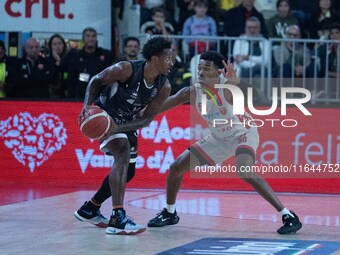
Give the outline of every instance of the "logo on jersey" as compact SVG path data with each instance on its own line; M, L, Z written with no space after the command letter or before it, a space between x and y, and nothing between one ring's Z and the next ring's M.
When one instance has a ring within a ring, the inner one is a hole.
M209 85L205 84L196 83L195 85L197 89L203 90L202 91L206 94L202 94L201 103L199 108L203 116L207 114L207 107L206 109L207 101L207 94L213 102L215 106L222 106L222 100L217 90L213 87ZM221 114L225 114L226 113L226 109L225 108L225 113L223 113L223 109L220 109Z
M149 97L153 98L156 97L158 93L158 89L156 88L154 88L151 93L151 96Z
M142 108L138 107L134 107L132 111L135 112L140 110Z
M132 92L130 96L132 98L128 99L127 98L127 102L131 104L135 104L134 103L138 95L139 88L140 86L140 82L138 82L138 85L136 91Z
M223 115L226 115L227 111L226 107L223 106L219 108L219 112Z
M133 104L135 101L135 99L128 99L127 102L131 104Z
M44 113L37 117L33 117L27 112L23 112L10 117L6 120L0 121L0 138L3 138L5 146L12 151L13 156L24 166L28 166L31 172L34 172L35 168L41 166L55 151L60 151L63 145L66 145L67 134L63 123L57 115Z

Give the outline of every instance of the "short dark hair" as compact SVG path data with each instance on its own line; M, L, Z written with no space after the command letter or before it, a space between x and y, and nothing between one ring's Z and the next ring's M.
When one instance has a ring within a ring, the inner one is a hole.
M153 37L146 42L143 48L142 53L143 57L147 60L150 60L152 56L158 56L162 54L164 49L171 49L171 41L162 37Z
M280 2L286 2L288 5L290 10L291 8L291 4L290 0L278 0L276 4L276 8L278 9L280 4L282 3Z
M123 43L124 47L126 47L129 41L135 41L139 44L137 45L140 46L140 42L138 38L137 37L129 36L130 37L125 38Z
M52 42L54 38L58 38L62 41L64 48L62 54L63 57L66 54L67 50L67 45L65 39L59 34L55 34L51 36L48 42L48 49L52 54Z
M329 31L333 30L334 29L338 29L336 30L340 31L340 23L333 23L329 25Z
M153 8L152 11L152 15L154 15L158 12L160 12L164 14L165 14L165 12L163 8L159 6L157 6Z
M224 56L220 53L215 51L207 51L203 53L202 53L200 57L201 61L202 60L212 61L216 67L220 69L224 68L224 66L222 60L226 61L225 60Z
M196 0L194 6L203 6L208 7L208 2L205 0Z
M85 33L88 32L94 32L97 36L97 31L92 27L86 27L82 32L82 37L84 40Z

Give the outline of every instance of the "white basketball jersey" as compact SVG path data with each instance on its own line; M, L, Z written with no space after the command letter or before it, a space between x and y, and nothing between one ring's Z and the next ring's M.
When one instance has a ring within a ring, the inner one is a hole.
M212 134L215 138L223 142L233 139L247 132L248 128L253 128L257 129L254 123L249 124L251 122L252 118L249 113L245 112L245 115L233 115L233 107L232 103L227 101L224 96L223 89L218 89L217 91L221 98L221 104L218 103L218 100L212 100L209 95L207 95L206 114L202 115L202 94L204 93L200 84L196 82L195 87L196 96L195 105L196 109L202 117L204 119L205 119ZM217 99L215 95L213 99Z

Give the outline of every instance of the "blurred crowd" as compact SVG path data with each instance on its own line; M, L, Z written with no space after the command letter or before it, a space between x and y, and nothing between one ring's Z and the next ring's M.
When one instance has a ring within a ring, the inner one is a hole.
M135 0L135 4L140 4L140 34L124 38L121 54L115 54L110 50L99 47L96 29L88 27L82 31L82 48L72 46L67 39L58 34L51 35L44 50L38 38L29 38L25 44L23 57L19 59L7 57L4 42L0 41L0 98L38 98L83 100L87 84L92 77L117 61L138 59L141 47L140 35L158 35L169 36L176 35L189 36L188 39L172 41L174 67L168 77L173 87L173 94L184 86L190 86L191 71L189 63L194 56L208 50L218 50L234 63L240 77L260 76L261 67L271 63L272 77L325 77L338 78L340 58L340 1L324 0L197 0ZM216 40L201 40L210 36L216 38L223 36L236 38L230 43L218 44ZM320 41L316 44L297 43L286 39L313 39ZM338 40L337 42L324 44L322 40ZM318 66L314 62L313 55L318 55ZM278 39L269 44L268 39Z

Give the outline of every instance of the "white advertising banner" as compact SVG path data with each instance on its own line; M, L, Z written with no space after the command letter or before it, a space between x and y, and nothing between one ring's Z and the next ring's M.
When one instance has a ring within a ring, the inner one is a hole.
M0 3L0 30L5 32L14 31L28 32L49 33L76 34L80 34L84 28L90 26L96 29L102 42L100 46L110 48L111 42L111 0L2 0Z

